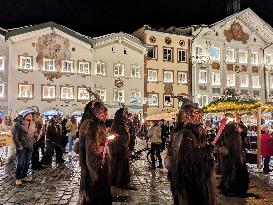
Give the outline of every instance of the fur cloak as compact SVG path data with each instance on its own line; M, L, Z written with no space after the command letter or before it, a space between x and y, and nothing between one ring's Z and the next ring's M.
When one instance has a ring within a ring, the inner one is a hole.
M170 146L172 158L171 163L171 175L172 173L171 182L172 190L175 204L180 205L193 205L197 204L208 205L215 205L216 203L214 166L214 160L212 154L212 148L206 144L206 133L203 127L198 124L189 123L185 124L182 123L177 126L173 133Z
M229 122L225 127L219 139L219 146L225 146L228 150L228 155L222 158L222 179L219 187L224 195L233 195L245 197L247 193L249 182L249 174L246 165L245 155L244 154L240 136L238 132L235 124Z
M80 140L79 144L80 154L79 152L81 170L80 189L78 205L105 205L112 204L111 189L109 173L108 166L108 157L107 153L103 152L104 148L106 144L106 140L107 136L106 127L104 123L96 119L87 119L81 124L80 131Z

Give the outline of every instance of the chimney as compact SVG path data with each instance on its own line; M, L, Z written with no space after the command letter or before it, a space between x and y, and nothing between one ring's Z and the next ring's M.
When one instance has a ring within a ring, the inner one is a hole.
M232 14L240 12L240 8L241 0L226 0L227 9L227 13L228 15L232 15Z

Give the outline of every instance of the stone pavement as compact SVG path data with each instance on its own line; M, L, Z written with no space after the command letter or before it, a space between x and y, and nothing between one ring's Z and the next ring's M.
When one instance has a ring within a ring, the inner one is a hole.
M34 182L21 187L15 187L14 166L13 164L2 165L0 168L0 204L10 205L11 204L29 205L36 204L40 205L49 204L76 204L78 197L80 170L77 157L70 157L66 156L66 162L62 165L53 164L52 167L49 167L40 171L34 171L33 174ZM114 205L122 204L141 205L146 205L150 204L159 205L165 204L163 205L173 204L169 182L167 178L167 173L166 169L158 169L154 171L149 170L144 153L140 159L131 164L132 170L132 185L138 189L136 190L124 190L113 188L112 191ZM273 204L273 187L269 183L269 176L261 176L251 175L251 180L249 192L258 195L259 199L252 197L246 199L230 197L228 198L218 194L217 200L218 198L217 204L240 205L248 205L261 204L266 205Z

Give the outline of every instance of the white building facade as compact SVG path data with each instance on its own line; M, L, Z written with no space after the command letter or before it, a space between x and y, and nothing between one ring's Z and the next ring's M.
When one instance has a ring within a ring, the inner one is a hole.
M250 9L248 8L209 26L198 26L192 27L192 33L194 36L192 43L192 93L194 101L199 103L200 107L206 106L209 103L218 99L226 88L233 89L239 94L247 97L254 98L263 101L267 101L269 96L273 94L273 75L271 71L273 60L273 51L271 47L273 40L273 29ZM267 65L267 70L265 65Z
M94 38L94 68L91 73L94 78L94 88L109 109L109 117L113 117L117 109L121 107L123 103L129 110L129 111L143 116L144 79L144 56L147 52L146 46L141 41L130 35L120 32Z
M37 106L41 114L48 115L54 115L60 113L64 115L72 115L83 110L90 97L89 94L84 87L93 87L91 76L91 68L93 60L93 53L92 44L90 39L53 22L49 22L44 24L16 29L12 30L7 33L7 39L9 46L9 73L8 96L8 105L13 117L28 107Z

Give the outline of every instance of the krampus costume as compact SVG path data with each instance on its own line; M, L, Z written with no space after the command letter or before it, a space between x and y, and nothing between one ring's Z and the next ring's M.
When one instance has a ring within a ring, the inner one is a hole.
M175 129L171 136L170 146L168 150L169 154L171 178L171 186L175 204L180 205L193 205L197 204L208 205L216 205L216 198L214 182L214 160L212 156L212 148L207 144L206 137L206 132L200 123L200 113L196 105L183 98L184 102L179 113Z
M90 93L96 97L96 99L89 103L87 105L84 112L84 120L81 124L79 134L80 141L79 144L79 157L81 169L80 189L79 196L78 204L81 205L107 205L112 203L110 179L109 175L108 164L108 154L106 150L107 142L107 134L106 130L105 121L107 117L107 109L103 103L96 94L89 90Z
M227 123L219 139L219 147L223 146L227 148L228 152L225 155L227 156L222 156L223 171L221 183L217 188L221 189L221 193L228 196L239 196L243 197L247 196L247 192L249 183L249 176L246 165L245 157L242 146L240 135L236 127L235 123Z
M130 141L129 129L126 124L126 115L127 109L125 108L120 108L115 114L114 120L110 130L110 133L116 135L115 139L111 141L109 145L110 153L110 161L112 185L118 187L125 188L130 182L129 160L128 145Z

